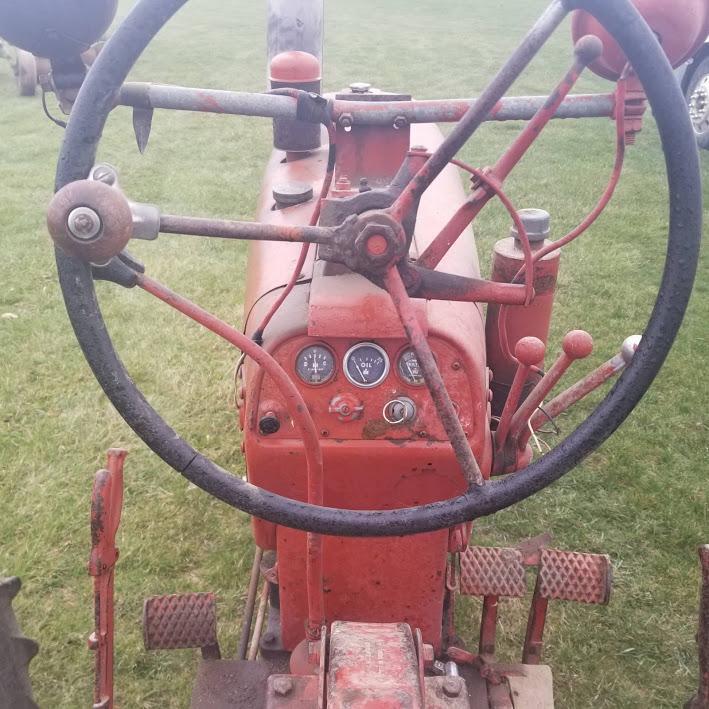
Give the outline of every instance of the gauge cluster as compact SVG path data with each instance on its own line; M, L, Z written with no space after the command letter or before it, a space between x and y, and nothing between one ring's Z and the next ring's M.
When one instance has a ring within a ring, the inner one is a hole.
M292 375L299 387L321 438L327 438L338 443L355 440L419 440L427 442L446 440L447 435L441 423L432 398L426 387L421 366L415 351L403 337L388 338L377 341L340 338L321 340L303 334L283 342L274 353L277 359ZM475 409L471 400L471 385L482 372L473 365L466 366L458 346L436 336L431 342L433 353L451 394L462 425L468 436L475 430ZM257 408L253 420L258 420L262 435L279 439L292 437L295 432L292 425L283 425L289 420L288 407L276 383L266 376L262 381L255 401ZM281 425L273 426L274 419Z
M339 364L346 379L357 388L369 389L380 385L387 377L392 367L389 356L384 348L374 342L361 342L352 346L347 350ZM330 382L334 377L338 369L337 357L329 346L319 343L306 346L298 351L295 361L295 371L302 382L311 386L319 386ZM396 355L395 371L400 379L406 384L417 387L424 385L423 373L414 349L408 346Z

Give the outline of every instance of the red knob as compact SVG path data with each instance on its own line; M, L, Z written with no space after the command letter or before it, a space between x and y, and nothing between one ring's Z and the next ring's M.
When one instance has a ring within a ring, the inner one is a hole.
M520 339L515 346L515 356L522 365L530 367L543 360L545 353L545 344L539 339L533 336L529 336Z
M563 350L567 357L573 360L582 359L590 355L593 350L593 340L590 334L582 330L573 330L566 334L563 340L562 345Z

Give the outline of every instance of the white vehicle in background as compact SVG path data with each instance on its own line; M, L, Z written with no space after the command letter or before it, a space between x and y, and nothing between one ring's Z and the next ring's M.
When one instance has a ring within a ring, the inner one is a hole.
M691 62L686 65L679 77L688 105L691 119L697 137L697 141L700 148L709 149L709 39L695 55Z

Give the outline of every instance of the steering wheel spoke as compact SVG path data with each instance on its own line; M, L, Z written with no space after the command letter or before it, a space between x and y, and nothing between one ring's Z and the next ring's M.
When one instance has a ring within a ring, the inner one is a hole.
M155 240L159 233L187 235L226 239L327 244L344 228L336 227L277 225L255 222L164 214L154 205L129 201L114 180L106 181L94 177L100 166L95 168L91 179L72 181L57 192L49 206L47 219L49 231L57 246L70 255L92 264L102 266L121 253L131 239Z
M484 478L476 460L447 390L426 337L407 293L405 285L397 268L392 266L384 276L384 282L394 304L409 341L415 352L440 420L445 430L460 466L464 477L470 487L480 486L484 484Z
M410 216L425 191L480 126L563 20L568 12L562 0L553 0L546 10L481 94L476 102L472 105L405 189L392 207L392 214L401 221Z
M480 302L510 305L524 305L527 297L527 288L522 284L500 283L484 279L465 277L424 268L414 263L409 263L402 270L408 296L430 300L441 300L467 302Z

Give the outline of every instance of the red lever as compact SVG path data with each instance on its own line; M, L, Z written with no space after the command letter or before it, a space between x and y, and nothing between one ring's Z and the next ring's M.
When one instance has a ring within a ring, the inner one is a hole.
M556 417L603 384L609 379L623 371L632 360L641 339L639 335L629 336L623 343L620 352L576 383L545 404L543 412L538 410L531 418L532 429L536 431L547 421Z
M525 384L534 366L539 362L543 361L546 349L544 343L536 337L523 337L515 344L515 356L519 363L495 433L496 450L500 453L504 448L513 415L518 405Z
M588 333L582 330L572 330L564 337L562 345L563 352L514 414L510 426L510 438L516 442L519 449L524 449L529 438L528 422L536 410L575 360L582 359L590 355L593 349L593 339Z
M113 708L114 612L113 592L114 584L114 566L119 554L115 544L115 538L121 515L123 494L123 465L127 452L120 449L109 449L108 454L107 468L98 471L95 476L91 508L91 526L92 548L87 570L94 580L95 629L88 641L89 648L95 652L95 670L94 707L102 709Z

